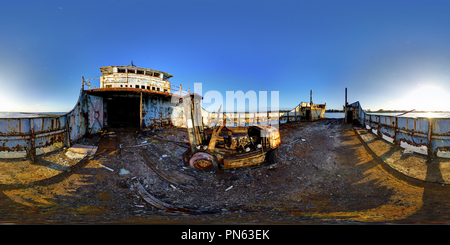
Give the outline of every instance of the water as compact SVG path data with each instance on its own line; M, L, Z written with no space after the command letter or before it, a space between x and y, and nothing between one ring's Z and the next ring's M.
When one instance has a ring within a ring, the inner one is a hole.
M325 118L345 118L345 113L343 112L325 112L324 117Z
M450 118L450 112L410 112L412 113L408 113L401 116L399 117L403 117L416 118L420 117L433 118ZM371 112L373 113L366 113L370 115L389 116L397 116L403 113L404 112L393 112L379 113L375 113Z
M55 117L66 114L68 112L38 112L34 113L28 112L0 112L0 118L27 118L50 117ZM413 112L400 116L405 117L415 118L419 117L440 118L450 118L450 112ZM341 112L325 112L324 117L327 118L345 118L345 113ZM395 112L377 113L373 112L368 114L372 115L389 116L396 116L402 114L402 112Z
M58 117L58 116L66 114L68 112L37 112L33 113L29 112L0 112L0 118L30 118L49 117Z
M410 112L412 113L408 113L401 116L399 117L403 117L416 118L420 117L435 118L450 118L450 112ZM324 117L327 118L345 118L345 113L341 112L325 112ZM374 112L370 113L366 113L370 115L389 116L397 116L403 113L404 112L393 112L379 113Z

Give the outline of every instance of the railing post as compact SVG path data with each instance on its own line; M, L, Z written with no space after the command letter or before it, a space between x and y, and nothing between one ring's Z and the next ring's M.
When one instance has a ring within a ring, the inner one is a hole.
M434 121L434 119L432 118L428 118L428 125L427 146L427 151L428 159L430 159L431 158L433 153L432 150L432 129L433 129L432 125Z
M377 135L380 137L382 137L381 128L382 128L381 123L381 116L376 116L377 120L378 118L377 122L378 126L377 127Z
M28 157L34 162L36 159L36 151L35 142L36 136L34 132L34 119L30 119L30 141L29 146Z
M140 130L143 130L143 105L142 90L140 93L140 99L139 110L140 126Z
M395 117L395 121L394 136L394 145L399 144L397 141L398 131L399 130L398 127L398 117Z
M64 144L68 149L70 146L70 127L69 122L70 118L67 113L66 115L64 115L65 120L66 124L65 131L65 140Z
M85 82L84 76L82 76L82 90L84 90L84 86Z

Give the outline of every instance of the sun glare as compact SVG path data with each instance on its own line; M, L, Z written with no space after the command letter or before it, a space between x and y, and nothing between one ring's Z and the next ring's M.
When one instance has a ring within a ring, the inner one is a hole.
M0 112L3 111L16 111L17 109L17 107L7 99L3 96L0 96Z
M442 113L439 113L427 112L425 116L425 117L430 118L438 118L443 116Z
M414 109L417 111L450 111L450 99L449 94L440 88L435 86L420 86L420 87L411 92L401 99L396 104L396 109L403 110L410 110Z

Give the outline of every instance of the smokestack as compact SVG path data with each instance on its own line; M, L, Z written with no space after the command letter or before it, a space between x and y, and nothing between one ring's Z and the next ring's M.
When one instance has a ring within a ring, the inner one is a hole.
M344 123L348 123L347 120L347 103L348 105L347 100L347 88L345 88L345 99L344 112L345 114Z
M310 90L310 110L309 117L309 121L312 121L312 108L313 102L312 98L313 92L314 91Z
M348 103L347 100L347 88L345 88L345 105L346 107Z

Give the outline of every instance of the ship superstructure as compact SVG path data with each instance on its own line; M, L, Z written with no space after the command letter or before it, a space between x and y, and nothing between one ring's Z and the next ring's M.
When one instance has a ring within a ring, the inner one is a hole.
M100 71L102 72L102 76L100 78L100 89L115 88L129 88L140 89L148 91L156 92L171 93L171 85L168 79L174 76L171 74L147 68L137 67L133 65L133 61L129 66L110 66L100 67Z

